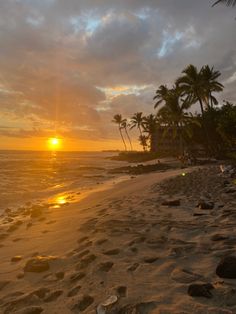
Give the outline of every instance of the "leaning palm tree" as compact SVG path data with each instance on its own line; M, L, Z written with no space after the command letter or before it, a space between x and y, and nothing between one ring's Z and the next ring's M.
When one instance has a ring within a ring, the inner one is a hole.
M236 0L219 0L215 2L212 6L214 6L221 3L224 4L226 4L228 6L235 6L236 4Z
M122 120L121 125L122 129L124 129L129 142L131 151L133 150L133 148L131 140L127 130L127 126L128 128L129 126L127 122L127 119L123 119L123 122Z
M118 114L114 115L112 122L117 124L118 126L119 132L121 137L126 151L127 151L127 147L122 133L122 124L124 120L125 119L123 119L121 114Z
M138 112L136 113L131 117L130 128L130 129L134 129L132 128L137 127L139 131L140 135L141 138L143 135L142 131L143 127L144 119L143 114L142 112ZM145 145L142 144L143 148L144 151L145 149ZM141 141L140 141L140 143L145 143Z

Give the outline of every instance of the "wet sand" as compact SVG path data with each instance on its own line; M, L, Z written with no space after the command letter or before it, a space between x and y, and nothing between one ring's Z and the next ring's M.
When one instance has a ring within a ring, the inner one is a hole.
M236 313L236 279L223 279L216 275L216 268L222 257L235 253L236 237L235 229L236 215L235 209L236 199L232 179L219 176L219 167L213 167L192 168L184 170L175 170L138 176L130 180L105 187L98 191L89 193L84 197L71 204L62 203L60 208L43 205L19 210L16 214L10 212L6 213L5 224L1 227L0 240L1 259L0 278L0 308L3 313L96 313L97 307L111 296L117 296L117 302L107 307L105 313L167 313ZM195 283L211 283L213 287L209 296L190 296L188 292L189 286ZM198 200L213 204L213 209L201 209L196 207Z

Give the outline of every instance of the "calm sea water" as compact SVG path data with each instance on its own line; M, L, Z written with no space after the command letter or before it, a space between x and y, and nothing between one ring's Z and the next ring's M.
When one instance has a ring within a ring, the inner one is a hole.
M40 198L70 190L77 189L82 191L97 184L101 184L113 176L107 173L109 169L125 164L122 162L118 162L110 160L106 157L112 156L116 153L74 152L43 152L21 151L0 151L0 212L10 206L22 204L32 199Z

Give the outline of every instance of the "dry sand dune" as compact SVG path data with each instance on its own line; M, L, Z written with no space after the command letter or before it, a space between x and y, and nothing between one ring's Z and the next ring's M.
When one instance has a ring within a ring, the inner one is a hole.
M157 313L182 313L236 313L236 280L220 278L216 273L216 268L222 257L235 253L236 235L236 194L232 179L219 176L218 166L188 169L185 176L181 176L182 170L177 170L143 175L115 185L102 191L90 193L87 197L77 202L57 209L46 206L32 210L21 209L15 217L11 212L6 214L0 236L1 263L0 274L0 313L49 313L96 313L96 307L114 295L114 304L106 307L106 313L136 314ZM203 199L212 209L204 209L196 208L197 203ZM191 286L188 294L189 285L198 283L203 286Z

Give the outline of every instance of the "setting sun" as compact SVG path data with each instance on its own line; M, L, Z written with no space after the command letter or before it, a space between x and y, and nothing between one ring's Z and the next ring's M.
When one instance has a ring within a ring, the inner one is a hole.
M48 141L49 148L55 150L55 149L59 149L61 144L61 140L59 138L53 137L55 138L49 138Z

